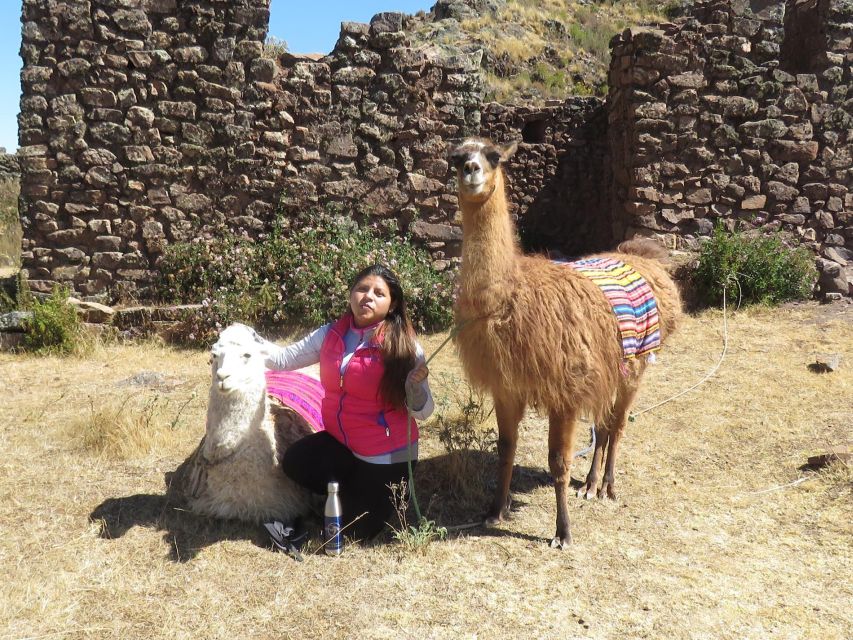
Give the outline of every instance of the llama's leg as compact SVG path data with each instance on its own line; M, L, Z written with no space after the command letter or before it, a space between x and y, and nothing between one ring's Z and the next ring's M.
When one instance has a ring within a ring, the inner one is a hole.
M605 452L608 442L609 433L608 429L597 424L595 426L595 447L593 456L585 483L578 489L577 496L587 499L591 499L595 496L601 477L601 470Z
M487 514L486 525L494 525L501 521L505 513L509 508L509 491L518 436L518 426L524 411L524 403L494 397L495 411L498 427L498 463L497 484L493 502Z
M576 416L574 412L564 413L552 413L549 417L549 462L550 470L554 480L556 497L556 532L550 547L563 549L572 542L571 537L568 510L568 498Z
M619 443L626 427L629 411L638 389L639 378L623 383L618 393L612 416L607 425L609 431L607 453L603 482L597 493L599 498L607 497L613 500L617 499L614 487L615 479L615 464Z

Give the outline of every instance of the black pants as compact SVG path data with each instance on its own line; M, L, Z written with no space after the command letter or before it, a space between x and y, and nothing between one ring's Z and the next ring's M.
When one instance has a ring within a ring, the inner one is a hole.
M393 523L394 508L390 486L408 479L408 466L406 462L390 464L371 464L358 458L346 447L326 432L322 431L302 438L289 447L283 456L282 467L285 473L298 484L317 494L326 494L328 481L338 481L342 510L342 527L366 513L344 531L345 536L357 539L368 539L379 533L387 522Z

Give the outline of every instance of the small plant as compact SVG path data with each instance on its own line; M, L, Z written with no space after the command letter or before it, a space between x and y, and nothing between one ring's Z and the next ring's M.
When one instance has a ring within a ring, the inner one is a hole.
M405 479L399 483L391 486L392 498L400 523L400 529L394 529L394 538L409 552L423 552L430 543L437 540L445 540L447 533L447 529L436 525L434 521L422 517L417 525L409 525L408 520L408 484Z
M445 495L453 505L453 512L460 514L480 511L490 498L491 491L487 480L492 477L497 436L494 428L485 424L493 412L483 397L461 382L465 389L462 395L450 401L451 406L436 413L430 430L437 431L439 440L448 454L437 458L435 474L441 487L440 493Z
M262 56L264 58L278 59L284 54L288 52L288 45L286 41L273 36L268 36L264 44Z
M485 452L493 449L496 441L494 429L483 429L482 426L492 413L493 409L487 407L483 395L475 392L467 386L467 398L457 405L459 409L451 414L440 414L436 416L435 421L438 431L439 440L449 453L457 451L478 451Z
M43 301L33 299L31 303L32 318L26 324L26 333L24 341L25 349L41 355L51 355L55 354L64 355L70 354L79 348L82 335L81 324L75 308L67 303L69 292L68 288L56 287L48 298Z
M718 225L711 239L703 245L694 279L700 299L711 305L722 303L724 287L728 289L727 297L731 298L734 288L739 288L742 302L776 304L788 300L810 298L817 275L813 257L807 249L801 247L793 248L786 246L779 234L764 236L749 235L738 231L730 233Z
M0 289L0 314L7 313L15 310L18 308L18 304L14 297L10 296L5 290Z
M687 15L689 12L692 4L686 0L670 0L665 3L661 9L661 11L667 19L672 20Z

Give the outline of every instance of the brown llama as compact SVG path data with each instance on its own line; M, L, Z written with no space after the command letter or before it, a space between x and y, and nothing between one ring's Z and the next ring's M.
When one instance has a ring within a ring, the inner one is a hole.
M509 491L520 421L528 404L547 413L549 420L549 464L555 483L557 509L556 532L550 546L562 548L571 542L567 503L576 421L582 413L595 421L596 445L590 470L577 496L589 498L596 494L615 499L614 470L619 442L646 363L646 357L625 359L614 309L596 282L573 268L541 256L521 255L514 227L507 210L502 164L516 151L516 143L497 147L487 140L469 139L451 151L450 159L457 172L459 204L463 214L462 261L455 315L461 328L456 340L462 364L472 385L493 395L498 428L498 478L494 500L487 515L487 524L499 523L509 506ZM615 252L594 256L624 261L646 280L657 302L661 342L675 330L681 313L680 294L660 260L666 252L650 240L623 242ZM606 463L602 480L601 465L606 452Z

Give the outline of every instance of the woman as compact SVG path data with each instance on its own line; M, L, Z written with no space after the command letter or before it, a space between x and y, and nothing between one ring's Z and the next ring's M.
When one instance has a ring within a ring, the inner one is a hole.
M358 273L351 282L348 311L339 319L316 330L297 343L282 348L271 343L267 366L272 369L294 370L319 362L321 382L326 392L321 408L325 431L302 438L287 450L281 465L288 476L314 493L325 494L328 481L339 482L343 513L342 524L354 523L345 530L345 534L362 540L380 533L393 511L391 486L407 478L410 452L414 464L417 457L418 430L415 420L429 418L434 408L423 351L415 339L413 328L407 316L404 294L396 274L383 266L373 265ZM410 449L407 434L408 410L412 415Z

